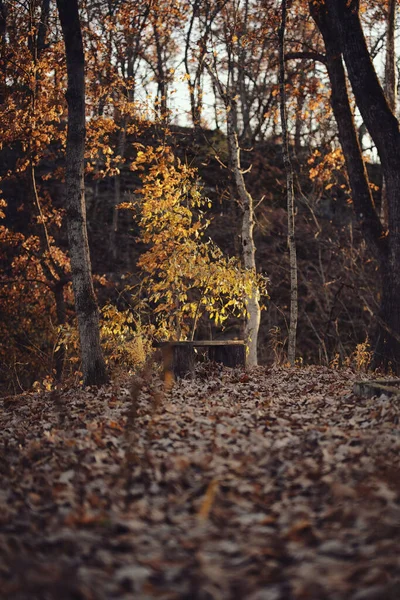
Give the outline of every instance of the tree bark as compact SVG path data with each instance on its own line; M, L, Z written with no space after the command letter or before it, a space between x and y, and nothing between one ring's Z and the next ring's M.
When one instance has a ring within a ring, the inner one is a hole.
M128 123L128 117L124 116L118 133L117 154L120 158L119 168L120 172L115 175L114 180L114 193L112 211L112 223L110 235L110 251L114 265L117 265L118 253L118 245L117 241L119 225L119 206L121 202L121 181L123 164L126 142L126 134Z
M374 68L367 46L359 17L359 0L326 0L327 11L328 17L340 41L340 45L346 65L356 102L368 130L375 143L382 162L382 168L386 169L388 165L400 164L400 156L396 155L400 139L399 126L397 121L390 108Z
M306 91L304 90L307 79L306 61L302 60L300 64L299 89L300 87L299 92L297 97L296 106L295 128L294 139L294 145L296 156L299 157L302 149L302 133L303 129L304 121L303 109L305 104L306 98Z
M287 12L287 4L286 0L282 0L281 25L279 31L279 75L280 97L280 109L282 133L282 140L283 158L286 175L287 197L288 240L290 271L290 315L288 349L288 360L292 366L295 362L297 324L298 316L298 294L297 271L297 263L295 233L295 206L293 169L290 156L289 140L287 126L286 94L285 87L285 59L284 54L285 36Z
M37 58L39 59L42 53L46 47L46 41L48 29L50 10L50 0L42 0L40 20L37 35L36 45L37 51Z
M389 105L393 113L396 114L396 97L397 93L396 84L396 63L395 40L396 5L397 0L389 0L389 3L387 17L386 52L385 67L385 94Z
M56 305L57 323L59 325L64 325L66 322L66 310L64 294L64 288L67 280L63 280L56 283L52 288L55 298ZM66 348L64 343L59 343L57 348L54 353L54 358L56 377L56 381L60 382L62 380L64 369Z
M67 65L68 87L66 96L68 105L68 124L66 158L66 208L72 277L81 348L83 380L85 385L101 385L108 380L100 343L98 307L93 288L90 257L87 233L84 187L85 112L85 90L84 53L77 0L56 0L65 44Z
M397 94L396 85L396 65L395 36L396 0L389 0L387 15L386 48L384 91L388 104L394 115L396 115L396 98ZM381 219L386 225L388 221L388 207L386 182L383 177L381 192Z
M205 64L215 87L215 98L218 94L225 106L227 126L227 136L230 167L237 196L243 212L241 232L242 253L244 268L256 274L255 247L253 232L254 228L254 201L246 186L241 165L241 151L238 137L237 124L237 105L235 99L230 96L229 90L225 89L217 75L217 69L213 70L206 62ZM251 293L245 300L247 315L244 334L246 346L246 366L253 367L258 365L258 335L261 317L260 298L260 292L258 286L254 284Z
M165 70L165 63L163 53L163 49L160 37L160 33L158 27L157 22L153 22L153 31L156 50L157 62L156 72L157 90L157 98L156 111L159 115L161 122L166 123L168 114L167 97L167 78Z
M247 190L240 162L240 148L235 123L235 107L233 99L227 111L227 132L229 153L231 168L235 183L236 191L243 210L242 229L241 235L242 243L243 262L245 269L252 271L256 274L255 248L253 232L254 228L254 204L252 196ZM248 314L245 326L245 338L247 350L246 365L250 367L257 366L258 362L257 347L261 314L260 303L260 294L256 285L254 285L251 295L246 298L246 309Z
M327 18L338 39L358 108L366 126L377 148L381 161L383 177L385 178L388 209L388 260L382 267L384 282L382 292L380 313L377 318L380 325L378 341L375 350L375 358L374 365L400 372L400 286L400 134L399 125L389 105L374 68L366 43L359 16L359 0L326 0Z
M382 225L376 211L370 187L367 173L349 99L346 77L339 43L336 34L329 20L325 6L310 1L310 11L323 37L326 54L324 63L327 69L331 87L331 96L330 101L338 129L339 140L344 154L352 195L353 207L364 237L372 253L383 263L387 262L388 253L386 231Z
M7 33L7 7L3 0L0 0L0 68L1 72L0 89L0 106L5 102L6 96L7 85L6 81L7 77L7 57L6 59L7 51L6 35Z

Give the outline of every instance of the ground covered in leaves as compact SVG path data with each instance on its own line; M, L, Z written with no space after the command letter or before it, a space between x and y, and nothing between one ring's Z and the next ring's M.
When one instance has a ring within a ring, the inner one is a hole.
M249 373L200 367L196 380L180 381L166 394L157 379L146 376L96 390L70 390L10 398L0 402L0 597L15 600L106 600L110 599L293 600L398 600L400 596L400 400L386 397L363 399L352 395L354 373L316 367L304 369L260 368Z

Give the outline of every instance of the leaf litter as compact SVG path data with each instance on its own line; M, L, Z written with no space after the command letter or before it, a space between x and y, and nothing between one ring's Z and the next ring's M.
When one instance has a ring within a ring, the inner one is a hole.
M318 367L255 369L245 374L236 370L200 367L196 379L180 380L165 394L154 375L122 381L100 389L72 389L5 399L0 403L0 597L12 600L198 599L203 600L398 600L400 596L400 401L396 398L358 398L352 392L355 373Z

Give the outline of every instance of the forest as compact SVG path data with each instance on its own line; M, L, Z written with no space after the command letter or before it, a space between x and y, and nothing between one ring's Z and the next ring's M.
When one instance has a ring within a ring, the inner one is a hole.
M248 366L278 364L362 365L398 373L400 333L397 220L398 124L395 117L398 63L396 59L396 3L359 2L298 2L289 6L283 29L281 3L273 1L211 2L110 2L81 2L75 21L69 6L63 23L55 1L2 2L0 6L1 64L1 174L0 385L5 395L36 387L47 388L62 380L99 383L121 368L134 369L146 360L155 341L174 339L246 339Z
M0 482L0 596L12 600L196 599L201 600L393 600L400 598L400 403L400 141L397 94L400 71L398 0L0 0Z

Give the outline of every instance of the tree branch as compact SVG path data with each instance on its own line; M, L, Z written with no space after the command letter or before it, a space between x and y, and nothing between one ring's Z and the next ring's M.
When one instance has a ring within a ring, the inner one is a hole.
M295 59L307 59L317 61L326 64L326 57L325 55L315 51L303 51L299 52L293 52L285 53L284 59L285 61Z

